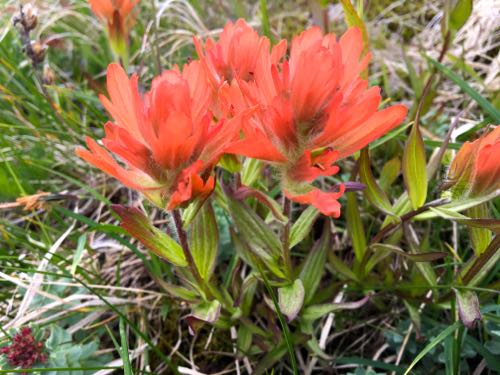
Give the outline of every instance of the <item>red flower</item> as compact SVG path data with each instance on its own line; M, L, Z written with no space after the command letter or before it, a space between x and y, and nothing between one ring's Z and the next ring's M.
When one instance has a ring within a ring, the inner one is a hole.
M132 12L139 0L89 0L89 2L91 9L96 16L107 22L108 32L111 40L115 40L120 39L127 40L129 31L135 21Z
M235 24L228 22L220 36L218 42L214 42L211 38L208 38L204 45L196 38L194 38L195 46L200 59L206 67L213 82L217 88L226 81L231 82L233 78L237 78L247 81L252 79L259 60L263 55L269 57L273 63L277 63L286 52L286 42L283 41L271 49L269 39L259 36L255 30L242 19L239 19Z
M458 152L450 166L448 173L448 186L452 187L452 191L455 196L468 196L472 197L476 196L487 195L499 189L500 189L500 126L496 126L493 131L472 142L465 142Z
M101 147L92 139L87 137L86 141L89 149L77 148L77 154L85 160L121 181L124 185L140 191L155 204L163 208L172 209L196 197L203 198L210 194L214 187L214 178L210 176L211 170L224 150L238 136L238 117L228 121L212 122L212 115L207 109L212 96L207 77L198 62L192 62L181 72L177 69L167 71L153 80L151 90L141 97L138 90L138 80L136 74L129 79L123 69L115 63L108 66L107 85L110 99L101 96L101 101L114 120L105 125L105 137L101 140L105 148ZM120 165L107 151L118 157L126 166Z
M323 35L319 28L311 28L292 40L290 59L279 64L268 58L260 58L255 69L253 81L247 82L239 79L238 84L242 91L226 89L224 95L231 101L236 113L246 106L260 106L261 110L243 128L245 137L231 147L229 152L270 161L276 163L282 171L284 188L289 198L300 203L312 204L325 214L336 217L340 216L340 206L336 200L343 192L342 188L337 192L321 192L310 184L316 177L334 175L339 169L331 166L335 159L348 156L364 147L402 122L408 110L403 106L397 105L378 111L381 100L379 87L368 88L368 82L359 76L366 67L371 55L361 56L363 47L362 36L359 29L351 28L337 41L333 34Z
M35 363L39 362L43 363L47 361L47 356L44 352L43 343L35 340L30 327L23 327L12 339L12 345L0 348L0 353L6 356L9 365L15 367L19 367L23 369L27 369L32 368Z

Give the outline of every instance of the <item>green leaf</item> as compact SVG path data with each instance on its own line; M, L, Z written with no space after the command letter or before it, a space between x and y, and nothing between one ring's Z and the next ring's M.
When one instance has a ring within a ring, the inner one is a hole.
M430 341L422 351L418 354L404 373L404 375L410 374L412 370L419 361L436 346L440 343L459 328L461 323L455 322L454 324L448 327L437 336Z
M417 209L425 203L427 195L427 182L426 161L425 150L423 140L418 126L414 124L411 131L404 150L402 163L403 175L409 198L413 209Z
M131 366L129 354L128 343L125 328L125 323L123 319L124 318L120 318L119 323L119 329L121 340L121 349L120 356L123 362L123 366L124 372L125 375L133 375L133 371Z
M205 280L209 280L213 272L218 251L218 230L215 215L210 201L207 201L202 207L192 224L189 234L189 246L196 266L201 277Z
M74 276L77 270L79 264L83 256L83 253L85 249L86 239L86 234L82 234L78 239L77 243L77 247L75 252L73 256L73 259L70 272Z
M242 172L241 177L243 185L248 186L253 186L257 182L259 178L262 174L262 171L264 167L264 163L260 160L251 158L247 158L244 163Z
M500 220L495 219L481 218L471 218L454 211L441 207L430 207L430 210L435 213L440 217L450 220L475 228L483 228L488 229L496 233L500 233ZM489 239L485 242L489 243Z
M471 198L453 200L452 202L443 205L439 207L440 213L447 211L451 215L450 211L456 212L460 212L472 207L476 206L494 199L498 197L500 193L500 191L497 191L490 194L489 195ZM430 210L422 213L414 217L414 220L426 220L435 218L441 216L434 210L430 209ZM436 209L436 207L433 208Z
M305 320L316 320L329 313L341 310L352 310L357 309L364 305L369 299L368 295L360 300L354 302L336 303L331 303L315 305L309 306L305 308L301 316Z
M359 169L360 181L367 186L363 192L367 199L375 206L380 210L388 214L392 214L392 207L390 202L385 193L378 185L371 171L370 164L370 160L368 151L365 147L361 152L359 163Z
M289 322L293 321L296 317L300 311L303 305L305 292L304 287L300 279L296 279L292 284L282 287L278 289L278 304L282 313L287 317Z
M267 1L265 0L260 0L261 21L262 27L262 32L268 39L272 41L273 40L271 32L268 14L267 5Z
M449 26L451 30L458 31L466 22L470 16L472 12L473 4L473 0L458 0L456 5L451 11L449 17Z
M187 266L187 261L180 245L169 236L152 225L147 217L138 209L134 207L129 207L117 205L113 205L112 209L117 213L121 220L121 227L127 231L132 236L142 243L146 248L158 256L165 259L175 265L182 267Z
M380 174L379 183L381 188L385 193L391 189L391 186L395 181L399 175L401 170L401 160L396 156L390 160L385 163Z
M467 94L482 107L484 111L490 115L495 123L500 123L500 111L495 108L490 102L483 97L476 91L465 81L459 76L448 68L437 61L433 59L426 55L427 60L438 69L442 73L456 84Z
M303 284L305 292L305 299L304 303L307 304L311 301L319 285L325 270L325 264L330 243L330 230L324 230L321 238L307 256L299 276Z
M487 276L488 276L492 268L495 267L500 259L500 235L496 235L491 242L486 250L478 257L474 256L462 270L460 276L462 279L464 284L468 286L476 286Z
M308 206L301 214L294 224L292 226L290 234L290 248L300 243L310 232L316 220L320 215L319 211L313 206Z
M437 260L442 259L449 255L448 253L444 252L431 252L413 253L409 253L404 251L400 248L396 246L388 244L377 243L370 246L376 251L387 251L395 253L400 255L412 261L417 262L431 262Z
M232 198L228 199L229 208L235 224L239 231L243 236L249 246L258 254L264 253L274 259L278 259L281 255L281 244L274 232L269 227L257 214L244 203Z
M485 251L491 241L491 232L500 233L500 220L490 218L488 204L485 203L471 208L467 210L467 215L470 216L473 223L469 223L469 233L475 254L479 255ZM463 223L467 225L467 220Z
M352 192L347 193L347 207L346 214L347 226L351 239L356 259L359 262L361 262L364 256L366 249L366 237L357 202L356 193Z

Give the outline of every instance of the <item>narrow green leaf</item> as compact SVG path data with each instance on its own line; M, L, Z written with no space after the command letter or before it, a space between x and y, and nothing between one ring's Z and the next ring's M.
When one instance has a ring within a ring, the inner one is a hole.
M458 0L456 5L451 11L449 17L449 25L450 29L454 31L458 31L466 22L470 16L472 12L473 4L473 0Z
M239 231L243 236L250 247L257 253L266 253L274 259L278 259L281 255L281 244L274 232L269 227L256 213L245 204L235 199L228 198L229 208L235 224Z
M472 198L460 199L454 200L439 207L439 211L443 214L443 210L456 212L460 212L472 207L476 206L494 199L498 197L500 193L500 191L497 191L485 196L481 196ZM414 220L426 220L434 218L440 216L437 212L431 209L414 217ZM436 209L436 207L433 208Z
M356 193L352 192L347 193L347 208L346 213L347 225L348 229L351 239L356 259L359 262L361 262L364 256L366 249L366 237L357 202Z
M86 240L86 234L82 234L78 239L77 243L77 247L75 252L73 256L73 259L70 271L72 275L75 275L77 269L83 256L84 250L85 250Z
M369 299L369 294L360 300L353 302L335 303L331 303L315 305L309 306L305 308L301 316L305 320L316 320L329 313L341 310L351 310L358 309L366 303Z
M267 1L265 0L260 0L261 21L263 35L264 35L272 41L273 40L271 32L267 7Z
M320 214L316 208L312 206L308 206L301 214L294 224L292 226L290 234L290 248L300 243L310 232L313 225Z
M264 163L260 160L251 158L247 158L244 162L243 167L241 174L242 183L246 186L252 186L257 183L258 179L262 175L262 171L264 167Z
M121 227L127 231L132 236L142 243L146 248L158 256L163 258L177 266L183 267L187 266L187 261L182 250L181 246L168 235L152 225L147 217L138 209L134 207L127 207L113 204L112 209L117 213L121 220Z
M279 304L272 288L265 274L257 260L257 266L264 283L273 303L281 326L285 340L287 350L290 357L293 373L295 375L299 375L297 362L294 349L293 344L288 326L284 318L280 308Z
M404 375L410 374L412 370L419 361L436 346L454 332L460 327L460 322L455 322L454 324L448 327L437 336L431 340L423 350L418 354L404 373Z
M371 171L369 154L366 148L361 151L361 154L359 160L359 169L360 181L367 186L363 192L369 201L380 210L388 214L392 214L392 207L390 202L385 193L378 185ZM349 199L348 202L349 205Z
M193 222L189 234L189 246L194 260L201 277L205 280L209 280L213 272L218 251L218 245L219 241L218 236L218 230L215 215L210 201L208 199L202 207Z
M450 220L475 228L481 228L488 229L496 233L500 233L500 220L495 219L481 218L471 218L454 211L441 207L430 207L431 211L436 213L440 217ZM491 237L486 239L486 245L482 250L489 244ZM480 250L479 254L482 252Z
M133 372L131 366L129 355L128 343L125 328L125 323L123 319L124 318L120 318L119 323L119 329L121 340L121 349L120 356L123 362L123 366L124 374L127 375L133 375Z
M425 203L427 195L427 182L426 161L425 150L423 141L418 125L417 127L414 123L404 150L402 163L403 175L409 198L413 209L417 209Z
M464 284L468 286L476 286L487 276L500 259L500 235L496 235L491 242L486 250L478 257L473 257L461 272L460 276L462 279Z
M385 163L380 173L379 184L381 189L385 192L389 191L392 185L398 177L400 173L401 169L401 162L400 158L396 156Z
M400 255L412 261L417 262L431 262L437 260L442 259L449 255L448 253L444 252L431 252L413 253L409 253L404 251L400 248L396 246L388 244L377 243L370 246L376 251L387 251L395 253Z
M433 65L441 72L456 84L467 94L482 107L484 111L490 115L495 123L500 123L500 111L493 106L488 100L483 97L476 91L465 81L459 76L448 68L437 61L433 59L426 55L427 60Z
M324 230L321 238L307 256L305 260L299 276L302 281L305 291L305 299L304 304L308 304L312 299L319 285L325 270L325 264L330 243L330 231Z

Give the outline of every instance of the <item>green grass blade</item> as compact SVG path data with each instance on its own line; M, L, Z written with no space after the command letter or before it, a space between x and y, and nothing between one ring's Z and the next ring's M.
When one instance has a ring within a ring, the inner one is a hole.
M459 76L451 70L437 61L433 59L426 55L427 60L442 73L456 84L467 94L482 107L484 111L488 113L491 116L495 123L500 123L500 111L496 109L493 105L476 91L465 81Z
M440 343L459 328L461 324L460 322L456 322L447 328L443 331L437 336L429 342L425 348L418 354L404 373L404 375L410 374L411 371L420 360L436 346Z

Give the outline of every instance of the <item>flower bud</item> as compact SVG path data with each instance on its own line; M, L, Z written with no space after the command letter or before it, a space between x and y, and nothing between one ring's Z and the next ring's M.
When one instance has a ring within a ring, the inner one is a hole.
M37 26L38 18L38 9L30 3L20 7L20 11L14 16L13 21L14 24L20 23L27 32L31 31Z
M53 70L47 65L45 65L43 69L43 71L42 80L45 85L50 85L54 84L55 78L55 74Z
M38 64L38 63L42 62L45 56L48 46L44 43L40 41L31 41L30 43L30 47L28 53L28 55L32 60L34 64Z
M451 164L448 173L446 187L450 188L453 197L474 197L487 195L500 188L500 126L496 126L491 132L472 142L466 142L458 152Z

